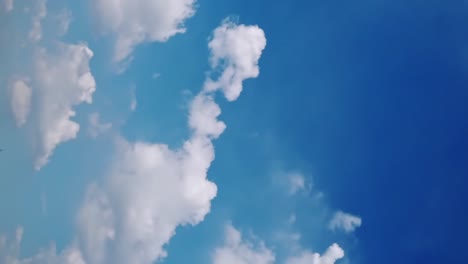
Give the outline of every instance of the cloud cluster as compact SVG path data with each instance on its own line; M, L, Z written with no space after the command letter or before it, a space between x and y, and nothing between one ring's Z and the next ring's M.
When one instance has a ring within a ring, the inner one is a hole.
M330 220L329 227L332 230L342 230L346 232L347 233L353 232L356 228L360 227L362 223L362 219L360 217L356 216L341 211L337 211L334 215L332 219Z
M17 15L22 17L31 13L31 29L28 35L23 36L24 45L11 46L8 52L12 54L20 54L12 60L11 69L15 69L11 76L6 76L5 79L10 80L7 88L10 101L10 109L17 126L29 130L27 134L33 138L27 141L34 143L32 147L35 154L34 168L40 170L48 161L56 147L63 142L76 138L80 125L71 119L75 114L74 108L83 103L91 103L93 94L96 88L95 81L89 66L93 53L85 43L76 44L64 42L54 36L50 37L51 45L45 45L40 41L43 37L41 22L47 18L46 0L35 1L30 13Z
M222 111L214 100L214 92L203 89L190 103L188 124L193 133L180 149L170 149L167 145L144 142L133 143L121 138L119 142L115 160L103 185L92 185L79 214L79 223L78 239L87 263L137 263L148 264L161 259L167 255L163 247L168 243L179 225L195 225L202 221L211 208L211 200L216 196L217 186L207 179L207 172L215 156L214 151L213 140L219 137L225 129L225 124L217 119ZM266 40L259 42L256 36L264 34L258 27L233 24L225 21L215 32L212 42L219 42L219 28L230 28L228 34L236 38L237 46L251 46L260 43L256 50L262 50L265 46ZM250 65L257 65L260 56L251 57L248 52L243 60L251 59ZM219 54L223 46L210 45L211 54ZM224 51L225 56L241 58L242 54L234 54ZM257 34L244 34L240 28ZM233 52L240 49L233 46L229 50ZM222 87L228 89L230 84L225 83ZM229 66L222 70L233 71Z
M244 80L259 76L259 60L266 46L265 32L257 26L239 25L226 19L214 32L209 44L212 75L206 79L201 92L194 97L189 106L188 123L191 133L181 147L173 149L166 144L139 141L132 142L122 137L116 138L116 151L109 169L102 182L90 184L77 215L76 239L59 253L53 245L28 258L20 258L20 246L23 234L22 228L18 228L14 242L0 236L0 263L11 264L96 264L107 263L124 264L128 263L149 264L167 257L166 247L180 225L198 225L211 210L211 203L217 194L217 186L207 178L208 171L215 157L214 141L225 131L226 125L218 119L222 110L215 100L215 93L220 90L228 101L234 101L241 95ZM94 53L85 43L67 43L55 38L66 33L72 16L68 11L58 16L58 30L51 41L52 45L44 46L43 39L49 37L42 30L42 22L48 18L46 0L38 0L33 9L31 29L24 39L29 41L24 47L31 55L31 65L8 79L7 93L10 101L10 109L17 126L31 131L34 138L35 167L38 171L47 163L58 145L76 138L81 126L73 120L76 106L92 102L96 84L89 65ZM195 0L96 0L94 5L102 26L116 38L114 60L120 62L128 58L135 47L142 43L166 40L178 33L184 32L184 21L194 14ZM213 264L270 264L276 261L274 252L261 241L257 243L246 241L238 230L230 225L226 227L226 243L213 253ZM323 255L305 250L287 260L286 264L331 264L344 257L344 251L334 243ZM341 228L350 233L361 224L361 219L339 211L329 224L332 230ZM98 113L92 113L89 117L89 133L93 138L112 128L111 123L102 123ZM290 195L306 188L304 176L292 173L289 177ZM12 1L6 1L6 10L12 11ZM131 106L133 112L137 106L134 95ZM298 240L301 235L294 235L293 239ZM295 223L295 215L289 222Z
M145 42L164 42L176 34L185 32L184 21L195 13L194 6L196 0L98 0L93 2L97 13L98 19L104 30L110 32L115 36L116 40L114 52L114 58L116 62L122 61L128 57L136 46Z
M255 244L250 241L242 239L241 233L231 225L227 225L225 233L225 244L221 247L215 249L212 259L212 264L271 264L275 262L275 254L265 246L263 240ZM288 257L284 262L286 264L333 264L338 260L344 257L344 251L335 243L330 246L323 255L305 250L301 250L300 253L295 256Z
M275 260L275 256L273 252L265 246L263 242L261 241L256 244L252 243L253 242L243 240L240 232L231 225L227 225L225 232L225 244L221 247L216 249L211 260L213 264L272 264Z

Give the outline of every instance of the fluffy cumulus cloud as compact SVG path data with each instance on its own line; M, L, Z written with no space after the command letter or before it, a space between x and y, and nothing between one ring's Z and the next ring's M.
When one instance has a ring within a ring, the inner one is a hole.
M217 119L221 112L212 92L204 89L192 101L189 108L189 119L188 124L192 131L191 135L181 148L171 149L167 145L144 142L129 142L122 138L118 141L118 149L113 163L104 184L91 186L79 214L78 225L79 225L78 238L85 259L89 263L152 263L163 258L167 255L164 248L174 234L178 225L195 225L202 221L210 209L212 200L217 194L217 186L207 179L207 172L215 156L213 141L221 135L225 128L225 124ZM250 35L240 34L236 43L241 46L250 45L258 40ZM248 30L249 26L229 24L230 29L236 31L237 26ZM247 53L248 58L253 60L251 64L257 64L259 57L252 57ZM210 46L213 54L219 51ZM212 41L216 41L219 36L215 34ZM225 28L225 23L219 28ZM224 70L233 70L226 67Z
M40 41L43 37L41 22L47 19L54 19L47 16L46 0L32 1L30 12L18 14L18 19L28 20L28 15L32 22L29 33L21 37L24 45L8 46L10 54L20 54L9 60L12 70L11 75L3 78L11 81L7 86L10 102L10 109L17 126L28 130L27 136L34 137L27 142L33 142L32 148L35 154L35 169L39 170L46 164L57 146L76 137L80 127L72 118L75 114L74 107L83 103L91 103L93 94L96 87L94 78L90 70L89 65L93 53L85 43L72 44L56 39L57 35L63 34L67 27L61 27L60 32L51 36L47 35L47 41L53 43L44 47Z
M342 230L348 233L353 232L356 228L360 227L362 223L362 219L360 217L356 216L341 211L337 211L333 216L329 223L329 228L332 230Z
M338 244L335 243L329 247L323 255L317 253L313 253L309 251L303 251L300 255L290 258L286 260L286 264L334 264L338 260L344 257L344 251L340 248Z
M146 42L164 42L174 35L185 31L184 25L184 21L195 13L194 6L196 0L96 0L94 3L99 22L105 30L112 33L116 39L114 59L117 61L121 61L128 57L137 45Z
M26 123L30 110L32 91L31 87L27 84L27 80L23 79L19 79L12 81L9 88L11 104L11 110L13 114L16 121L17 126L20 127Z
M227 225L225 231L225 243L222 247L215 249L212 259L212 264L272 264L275 260L275 256L273 252L264 245L264 242L260 241L256 243L249 241L243 240L240 232L231 225Z
M238 26L229 21L225 21L222 26L217 28L214 33L213 39L210 41L209 46L212 51L211 64L213 68L220 67L224 69L217 80L208 80L205 85L205 90L212 91L220 89L224 92L226 98L230 101L236 100L242 90L242 81L249 78L254 78L258 76L259 72L258 61L266 45L266 38L263 30L256 26L246 26L242 25ZM251 41L241 41L248 38Z
M90 263L150 263L165 256L163 247L174 234L176 227L181 224L198 224L210 210L210 202L216 195L216 186L206 179L206 172L214 156L213 146L207 137L195 137L185 143L183 149L175 151L169 149L167 145L159 144L121 142L119 153L104 189L92 188L80 214L80 223L82 239L86 247L86 256Z
M20 248L22 240L23 235L23 231L22 227L17 227L14 241L10 241L6 236L0 236L0 263L7 264L85 264L80 252L77 248L73 246L63 250L61 254L57 254L55 245L52 245L46 249L41 250L39 253L31 257L23 258L19 258L20 252Z

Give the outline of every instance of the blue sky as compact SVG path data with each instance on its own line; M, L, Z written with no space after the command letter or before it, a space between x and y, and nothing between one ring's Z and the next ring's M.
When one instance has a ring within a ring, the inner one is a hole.
M468 6L465 1L301 1L279 2L264 1L124 0L70 1L0 0L0 149L0 246L0 262L5 264L186 263L241 264L464 263L468 256L464 248L468 219L465 193L468 172L467 39Z

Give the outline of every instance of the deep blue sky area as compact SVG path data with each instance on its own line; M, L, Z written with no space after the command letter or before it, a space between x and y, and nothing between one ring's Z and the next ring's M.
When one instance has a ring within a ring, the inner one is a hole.
M376 1L355 1L347 3L340 1L324 1L320 4L309 4L294 2L288 8L268 9L271 13L265 16L270 45L262 65L264 71L276 71L275 79L266 80L261 78L259 86L273 88L263 97L264 104L284 104L276 109L280 117L274 125L280 132L276 135L288 149L293 149L302 159L312 162L318 174L317 183L327 193L335 205L360 213L365 222L357 234L362 252L362 263L463 263L468 257L464 246L468 228L467 200L464 193L468 179L468 119L467 30L467 4L463 1ZM279 56L271 54L278 45L284 50Z
M465 192L468 181L468 109L467 105L468 93L468 6L466 1L295 1L285 2L257 1L239 1L228 7L218 2L220 8L243 9L241 20L245 22L254 21L263 27L268 37L268 47L261 62L261 71L267 73L251 83L257 88L245 92L244 97L239 103L248 105L243 118L253 127L270 127L286 155L293 153L295 158L313 166L316 174L315 183L327 194L333 205L355 212L363 218L364 224L357 232L360 263L465 263L468 254L464 247L468 229L468 212ZM257 113L255 118L248 118L253 113Z

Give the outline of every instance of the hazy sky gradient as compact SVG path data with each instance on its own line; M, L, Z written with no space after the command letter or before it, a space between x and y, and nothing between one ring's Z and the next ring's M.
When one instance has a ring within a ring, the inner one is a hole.
M232 264L464 263L468 256L464 248L468 220L465 191L468 171L468 74L467 6L466 1L305 1L107 0L86 1L0 0L0 149L0 263L13 264L199 263Z

